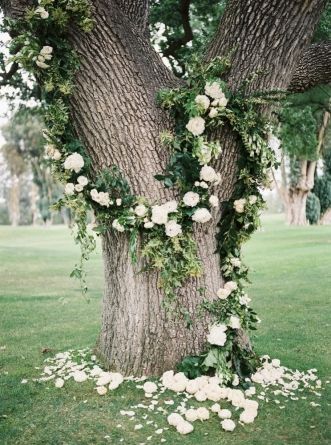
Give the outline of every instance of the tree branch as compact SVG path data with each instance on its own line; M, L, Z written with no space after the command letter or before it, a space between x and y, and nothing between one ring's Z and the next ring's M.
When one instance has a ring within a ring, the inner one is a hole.
M193 39L193 32L190 23L189 11L191 0L180 0L179 10L182 21L183 31L184 29L184 34L181 38L175 39L169 39L169 44L163 53L163 57L167 57L171 56L175 57L176 52L180 47L184 45Z
M3 73L0 73L0 77L3 79L0 82L0 86L2 86L6 85L11 78L15 75L19 68L19 66L17 62L13 62L8 72L4 71Z
M294 73L290 82L288 90L292 92L301 92L307 90L312 87L321 84L327 84L331 83L331 41L312 44L304 51L295 68Z

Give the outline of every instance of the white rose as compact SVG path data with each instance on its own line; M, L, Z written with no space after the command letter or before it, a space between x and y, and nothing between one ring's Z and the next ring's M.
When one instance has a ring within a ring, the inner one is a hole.
M196 410L198 418L202 421L210 419L209 418L209 410L206 408L204 407L200 407Z
M271 363L272 365L272 366L276 367L280 367L280 360L278 359L272 359Z
M218 112L216 108L212 108L209 113L209 117L211 118L215 118L217 116Z
M88 377L84 371L75 371L73 375L74 380L79 383L86 381Z
M98 386L96 389L98 394L101 396L105 395L107 392L107 388L104 386Z
M234 430L236 425L235 424L231 419L225 419L221 422L222 428L226 431L232 431Z
M241 262L239 258L234 257L230 259L230 264L231 262L232 266L236 267L240 267L241 266Z
M186 126L187 130L193 134L194 136L198 136L202 134L204 132L205 128L205 121L203 118L199 117L193 117L195 118L191 118Z
M212 326L209 333L207 337L207 341L211 344L220 346L224 346L225 343L227 338L225 332L228 328L224 325L215 325L213 326Z
M250 204L255 204L257 201L257 196L253 195L250 195L248 198Z
M88 179L84 176L80 176L77 178L77 182L84 187L88 184Z
M207 82L205 86L205 93L210 97L214 99L218 99L222 98L224 94L218 82L215 81L211 83L209 82Z
M109 207L110 203L110 201L109 194L106 192L99 192L98 197L98 201L97 201L100 205L104 206Z
M64 168L67 170L75 171L77 174L81 170L84 165L84 160L82 156L78 153L76 152L74 153L73 153L67 157L64 163Z
M236 316L232 316L230 317L229 326L233 329L239 329L240 327L240 319Z
M216 403L211 406L211 410L213 413L217 413L218 414L221 408L220 409L220 404L218 403Z
M230 294L231 294L231 290L230 289L220 288L217 292L217 296L222 300L223 300L227 299Z
M255 411L248 410L244 410L240 415L240 416L239 420L244 423L246 424L253 423L255 419L256 415L257 417L257 412Z
M151 394L157 391L157 386L154 382L146 381L143 386L143 391L144 389L145 393L149 393Z
M147 210L148 210L146 206L142 204L140 204L135 207L134 211L137 216L141 217L145 216L146 212L147 214Z
M122 202L122 199L121 198L117 198L116 200L116 204L117 206L121 206Z
M208 210L209 209L203 208L199 208L194 212L192 216L192 220L199 223L205 223L209 221L212 217L212 216Z
M201 390L200 390L196 392L194 396L197 401L202 402L206 400L207 400L207 395L205 391Z
M187 434L191 433L194 429L193 425L186 421L182 421L184 422L180 422L176 427L178 433L183 434Z
M43 55L48 55L52 53L53 51L53 47L49 46L43 46L41 50L40 49L40 54Z
M247 199L243 198L234 201L234 209L235 209L237 213L243 213L244 211L245 204Z
M238 375L235 374L233 377L232 384L232 386L238 386L240 382L239 379Z
M211 167L207 165L205 165L201 168L200 173L200 180L208 182L212 182L215 181L216 177L217 177L216 174L215 170Z
M180 423L184 422L184 420L182 416L180 414L176 413L171 413L167 418L168 424L175 427Z
M185 414L185 417L187 421L192 422L196 421L198 418L197 410L190 408L192 409L188 409Z
M52 159L56 161L60 160L62 156L60 151L57 149L55 149L52 156Z
M55 381L55 387L58 388L62 388L64 385L64 380L61 378L57 378Z
M168 212L163 206L157 205L152 207L152 214L151 219L153 223L161 225L164 224L168 221Z
M222 409L218 412L218 416L222 419L227 419L231 418L231 414L232 415L230 410L226 409Z
M90 193L92 200L96 201L97 202L98 202L99 196L99 194L97 190L96 189L92 189Z
M47 19L49 17L49 13L46 11L44 7L37 7L35 11L36 14L39 14L42 19Z
M199 106L200 106L206 111L208 108L210 104L210 102L209 98L205 95L197 95L195 99L195 103Z
M78 192L82 192L84 188L81 184L76 184L75 186L75 190Z
M213 207L218 207L219 205L219 198L215 195L211 195L209 198L209 204Z
M169 201L162 205L162 206L168 213L172 213L177 212L177 210L178 204L176 200L171 200L173 201Z
M200 199L199 194L198 194L194 192L187 192L183 197L183 201L186 206L193 207L197 205Z
M75 191L75 185L72 183L67 183L65 186L64 192L65 194L71 196L69 195L74 195Z
M230 290L231 292L235 290L237 290L238 286L236 282L232 281L229 281L224 284L224 288Z
M124 226L119 223L117 219L115 219L112 224L112 227L119 232L124 232L125 230Z
M149 229L153 228L154 227L154 223L152 221L148 221L144 223L144 228Z
M180 224L173 220L169 220L165 225L165 229L166 233L167 236L171 237L171 238L181 234L182 233L182 229Z
M222 95L219 99L215 99L212 103L213 106L224 107L226 107L228 100L224 94L223 92Z

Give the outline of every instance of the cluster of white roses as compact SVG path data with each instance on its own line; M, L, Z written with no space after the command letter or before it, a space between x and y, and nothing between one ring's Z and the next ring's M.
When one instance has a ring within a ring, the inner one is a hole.
M228 297L233 291L237 290L238 286L236 282L232 281L229 281L225 283L223 288L221 288L217 291L217 295L220 299L224 300L228 298Z
M213 119L218 115L218 107L222 108L226 107L228 101L218 82L214 82L210 83L208 82L205 86L205 95L196 95L195 102L201 110L205 113L209 110L208 116ZM195 136L199 136L204 133L205 129L205 119L200 116L197 116L190 119L186 126L187 130Z
M219 324L211 326L209 333L207 336L207 340L211 345L222 346L226 343L227 338L226 333L228 327L229 327L233 329L240 329L240 325L241 326L239 317L235 316L236 315L231 315L229 319L229 321L227 325L223 324Z
M256 203L258 198L257 197L256 195L251 195L247 198L249 199L243 198L239 199L234 201L234 209L235 209L237 213L243 213L245 210L245 205L248 203L252 205Z
M47 19L49 17L49 13L48 12L44 7L40 6L35 9L35 14L39 16L40 16L41 19Z
M35 62L38 67L44 69L50 68L48 67L51 66L44 62L52 59L52 57L53 47L49 46L43 46L39 53L39 54L36 58Z
M47 156L53 160L56 161L60 160L62 156L61 153L54 144L46 144L45 148L45 152L46 156Z
M78 153L76 152L69 155L65 160L63 165L65 170L74 171L79 174L84 165L84 158ZM75 194L75 192L82 192L89 182L86 176L80 175L77 179L77 183L75 184L71 182L67 183L64 191L66 195L71 196ZM61 158L61 154L57 148L52 144L48 144L46 147L46 153L53 159L58 160Z

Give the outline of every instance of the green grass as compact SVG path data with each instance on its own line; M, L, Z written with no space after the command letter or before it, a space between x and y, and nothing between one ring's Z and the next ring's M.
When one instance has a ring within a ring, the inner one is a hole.
M43 228L18 228L0 227L0 346L7 346L0 353L0 445L61 444L115 444L136 445L140 443L160 444L160 437L155 435L149 442L145 439L155 431L155 427L145 426L142 430L134 431L135 423L118 414L120 409L128 409L131 404L140 402L145 398L134 384L125 384L113 393L102 398L96 395L91 384L68 384L60 391L51 384L20 383L23 378L31 379L39 374L35 366L41 366L45 355L41 352L43 348L50 348L54 352L94 345L98 333L102 290L102 269L99 251L89 263L90 304L81 298L78 284L68 276L78 256L77 248L73 243L69 231L61 227ZM331 231L330 227L310 227L296 228L286 227L278 216L265 218L263 230L257 233L245 249L246 262L251 266L252 283L249 293L262 322L254 340L258 351L279 358L287 366L304 370L315 367L324 381L329 378L330 352ZM313 408L308 403L312 399L288 402L284 411L273 404L263 404L255 424L243 427L239 425L233 433L223 433L216 419L195 425L195 432L188 436L181 436L169 429L163 435L166 444L233 445L325 445L331 442L328 420L330 415L330 389L322 391L321 407ZM161 428L166 426L165 420L159 416L156 421ZM149 419L157 418L149 413Z

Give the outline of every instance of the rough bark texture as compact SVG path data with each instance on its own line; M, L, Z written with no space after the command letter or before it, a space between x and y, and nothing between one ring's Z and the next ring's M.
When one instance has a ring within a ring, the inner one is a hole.
M162 87L176 85L178 81L164 66L151 47L146 32L147 1L98 0L93 2L96 25L91 34L85 36L73 30L71 37L83 63L77 77L77 86L72 102L72 116L78 136L83 140L92 159L94 171L113 164L118 165L131 184L134 193L147 196L151 201L161 201L172 196L152 177L166 166L167 154L159 143L159 132L171 125L168 116L155 105L155 93ZM199 353L205 341L208 320L196 318L196 307L201 299L196 289L205 286L207 298L213 298L221 283L218 258L215 253L215 223L202 229L197 235L205 275L199 280L188 283L180 292L180 298L196 320L192 330L186 330L183 320L170 320L161 307L162 292L158 287L158 274L137 274L141 263L134 267L130 261L126 236L108 233L103 240L103 250L105 269L105 289L99 351L110 367L126 374L154 374L173 367L184 355ZM229 81L231 88L236 89L249 75L259 70L263 73L248 86L250 91L287 88L293 75L293 69L310 38L326 0L278 0L230 0L217 32L208 52L208 58L233 52ZM236 177L236 164L238 149L237 136L226 128L222 135L224 151L218 166L224 177L219 194L222 200L229 198Z

